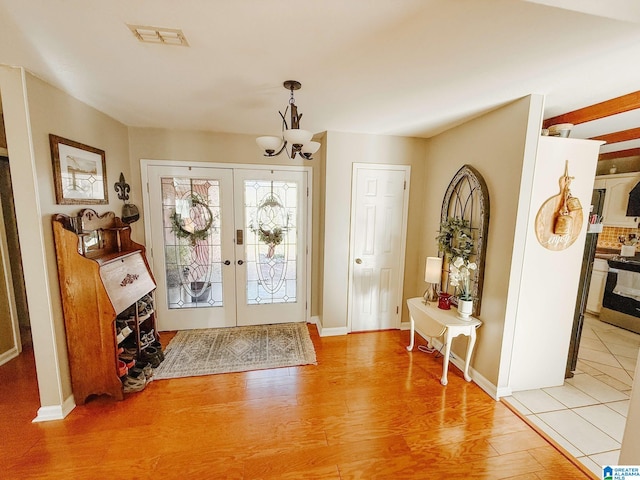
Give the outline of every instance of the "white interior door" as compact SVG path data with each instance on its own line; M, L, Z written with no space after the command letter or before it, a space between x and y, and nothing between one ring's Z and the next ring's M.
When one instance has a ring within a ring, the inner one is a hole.
M235 170L235 176L237 287L237 299L238 325L250 325L306 321L307 295L306 274L307 242L307 173L303 171Z
M363 164L354 164L352 188L352 208L351 245L350 320L351 331L363 331L395 328L399 328L401 309L408 200L408 184L410 167L402 166Z
M233 171L229 169L176 166L149 166L147 171L149 194L147 205L151 235L147 237L147 244L152 246L152 267L157 284L156 305L158 328L165 331L215 327L236 326L235 293L233 187Z

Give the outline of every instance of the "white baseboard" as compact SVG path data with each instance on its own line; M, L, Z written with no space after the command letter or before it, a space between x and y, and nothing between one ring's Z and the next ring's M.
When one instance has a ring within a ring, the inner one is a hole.
M511 387L500 387L498 388L497 389L497 395L496 393L497 398L495 399L499 399L503 397L510 396L513 394Z
M469 375L474 383L475 383L492 398L495 400L499 400L498 390L496 386L489 381L472 367L470 365L469 370ZM450 352L450 362L464 372L464 368L465 364L464 359L458 357L454 352ZM444 349L443 343L437 339L433 338L430 343L439 351L445 350Z
M338 336L345 335L349 333L347 327L337 327L323 328L319 322L317 325L320 337Z
M76 406L74 396L70 395L61 405L56 405L40 407L37 413L37 417L31 421L35 423L64 419Z
M321 337L337 336L346 335L350 333L347 327L323 327L322 323L319 316L312 316L310 320L313 324L314 322L317 327L320 338Z
M19 350L15 347L12 348L6 352L0 355L0 365L2 365L8 362L19 355Z
M400 330L410 330L410 322L406 321L408 322L401 322L400 326Z

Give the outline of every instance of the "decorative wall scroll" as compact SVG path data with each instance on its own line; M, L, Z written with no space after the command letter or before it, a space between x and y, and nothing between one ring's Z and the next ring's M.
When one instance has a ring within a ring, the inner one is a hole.
M539 243L548 250L559 251L566 249L574 243L582 228L583 222L583 214L582 207L578 198L572 196L570 188L571 181L575 178L568 175L568 159L565 164L565 173L559 178L560 193L546 200L538 212L535 223L535 231Z
M472 280L471 290L474 303L473 315L476 316L480 314L486 252L486 245L489 221L489 198L487 186L481 174L474 168L469 165L464 165L453 177L444 195L441 212L441 223L445 223L450 219L461 219L467 222L470 228L473 241L473 251L469 257L470 261L475 262L477 266L477 273ZM447 263L450 259L445 257L444 262L442 287L445 291L449 285L448 272L449 268Z

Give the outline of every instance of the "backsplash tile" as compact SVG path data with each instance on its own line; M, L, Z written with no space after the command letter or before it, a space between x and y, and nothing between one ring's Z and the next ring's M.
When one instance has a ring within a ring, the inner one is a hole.
M597 248L614 249L621 249L622 244L619 240L620 235L628 239L630 234L640 235L639 229L619 227L609 227L605 226L599 235L598 238Z

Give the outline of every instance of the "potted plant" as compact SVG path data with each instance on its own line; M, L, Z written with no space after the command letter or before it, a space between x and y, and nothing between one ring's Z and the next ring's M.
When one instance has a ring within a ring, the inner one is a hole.
M461 257L456 257L450 267L450 284L455 287L458 300L458 311L460 318L468 319L473 311L473 301L471 275L477 270L477 264Z

